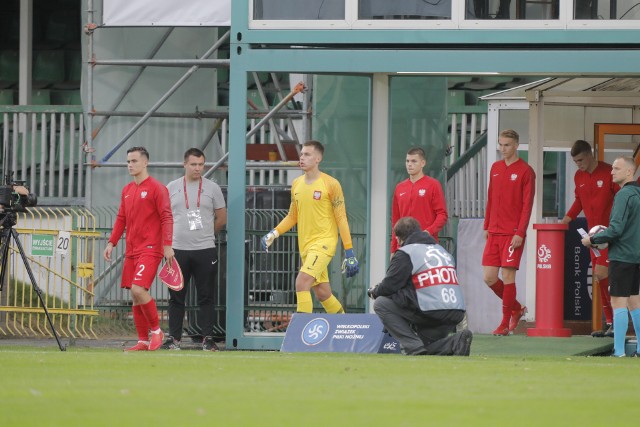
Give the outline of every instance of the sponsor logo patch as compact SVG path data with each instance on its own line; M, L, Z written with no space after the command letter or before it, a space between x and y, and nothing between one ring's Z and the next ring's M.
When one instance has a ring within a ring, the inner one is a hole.
M322 342L328 335L329 329L329 325L328 321L322 318L316 318L307 323L304 328L302 332L301 337L303 343L309 346L314 346Z

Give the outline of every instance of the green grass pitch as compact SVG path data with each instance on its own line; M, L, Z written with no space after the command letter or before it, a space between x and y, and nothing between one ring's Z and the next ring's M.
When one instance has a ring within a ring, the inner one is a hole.
M640 414L638 399L640 363L639 359L577 356L567 357L531 356L411 357L397 355L327 354L232 351L213 353L199 351L123 353L120 349L72 348L62 353L54 346L46 348L2 345L0 340L0 426L289 426L597 426L634 424Z

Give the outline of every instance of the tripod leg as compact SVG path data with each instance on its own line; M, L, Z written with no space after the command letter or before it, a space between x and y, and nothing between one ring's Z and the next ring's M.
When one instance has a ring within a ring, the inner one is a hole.
M33 288L38 296L47 319L59 347L60 351L66 351L66 347L62 345L60 339L52 321L43 298L41 289L38 286L28 260L26 256L23 248L19 239L19 235L14 229L10 229L11 234L18 249L26 269L31 282ZM7 240L7 248L8 246L8 238Z
M2 232L0 234L0 241L2 242L0 246L0 293L3 289L5 284L8 277L6 274L8 263L9 242L10 238L10 229L2 229Z

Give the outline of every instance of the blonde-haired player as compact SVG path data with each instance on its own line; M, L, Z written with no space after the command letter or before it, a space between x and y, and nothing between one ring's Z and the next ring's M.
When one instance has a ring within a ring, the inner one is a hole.
M340 183L334 178L318 169L325 149L320 142L312 140L304 142L300 157L300 167L305 173L293 181L291 189L291 205L287 216L272 230L261 239L262 248L266 251L275 239L297 225L299 250L301 255L302 265L296 279L297 312L312 313L313 305L310 291L313 290L327 313L344 313L344 309L332 292L329 280L327 267L335 254L339 232L345 251L345 259L343 263L343 270L349 278L355 276L359 270L358 262L354 253L346 212L343 192Z

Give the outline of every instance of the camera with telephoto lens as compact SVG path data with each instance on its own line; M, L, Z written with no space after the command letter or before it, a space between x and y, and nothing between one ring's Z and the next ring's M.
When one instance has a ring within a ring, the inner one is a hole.
M25 212L27 207L32 207L37 205L37 196L30 192L29 186L26 186L25 181L13 181L9 178L5 179L5 184L0 186L0 206L2 207L2 211ZM17 187L23 187L18 190ZM27 194L21 194L26 191Z

